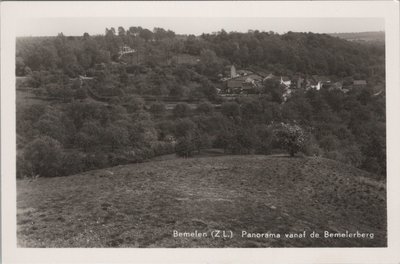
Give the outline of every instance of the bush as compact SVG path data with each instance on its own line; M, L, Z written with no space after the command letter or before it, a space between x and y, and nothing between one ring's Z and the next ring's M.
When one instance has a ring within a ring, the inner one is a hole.
M298 152L302 150L303 150L304 147L306 142L306 136L304 130L299 126L295 124L294 125L283 123L281 123L274 131L275 136L277 141L281 148L285 149L292 157Z
M25 159L24 155L17 155L16 162L16 170L17 178L33 177L36 176L33 171L31 163L27 160Z
M214 107L211 103L207 102L202 102L204 103L199 104L196 109L196 112L200 114L209 115L211 115L214 111Z
M176 137L176 138L185 137L189 136L189 135L193 134L196 128L196 124L191 120L187 118L183 119L180 119L175 122L175 129L174 133Z
M88 97L86 89L82 88L78 88L75 90L74 97L75 99L82 100L87 98Z
M45 177L52 177L60 175L60 170L63 153L61 145L58 141L48 136L45 136L40 138L36 139L28 144L25 149L24 155L24 159L29 165L31 171L31 175L37 175Z
M86 170L99 169L104 168L109 166L109 162L107 154L103 152L95 152L93 153L88 154L84 157L83 161Z
M360 167L362 164L363 160L363 156L360 149L356 146L355 145L351 145L351 146L346 147L345 151L344 149L344 154L346 158L345 163L349 164L356 167Z
M160 102L156 102L151 105L149 110L154 116L159 117L163 117L165 115L166 111L166 109L165 104L164 104Z
M176 105L173 110L173 115L177 118L183 118L189 116L191 112L191 109L189 105L185 103L180 103Z
M206 149L211 147L211 140L210 136L206 133L201 133L203 134L197 133L195 134L197 134L195 140L194 138L194 143L195 147L200 154L200 152L201 149Z
M228 150L233 154L249 154L253 153L255 147L256 139L251 130L240 128L236 128L233 135L232 136L228 138Z
M234 102L226 102L221 105L221 110L222 114L228 117L232 118L236 117L240 115L240 106L238 103Z
M193 156L194 150L195 152L196 147L190 136L184 136L186 137L182 137L178 138L175 148L175 151L178 156L183 157L189 157Z
M60 175L69 175L76 174L85 170L84 157L83 153L76 151L72 152L69 152L65 153L61 156L60 169Z
M156 156L157 156L169 154L174 153L175 149L175 148L174 144L169 142L164 142L158 141L151 144L151 148L153 149L155 157Z
M127 129L126 130L123 126L111 125L105 129L104 137L103 140L104 140L104 144L110 146L112 151L113 150L125 147L129 142L129 135Z
M255 132L256 136L255 141L255 152L258 154L262 154L266 155L271 154L273 146L272 147L273 139L273 132L271 128L269 126L265 125L258 125L256 126L255 127Z

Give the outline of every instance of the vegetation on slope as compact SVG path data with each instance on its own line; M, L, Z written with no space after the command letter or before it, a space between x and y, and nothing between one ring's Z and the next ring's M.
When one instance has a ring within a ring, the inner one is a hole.
M282 35L271 32L250 31L246 33L220 31L214 34L178 36L172 31L157 28L152 31L138 27L123 28L106 29L105 35L68 37L61 34L55 37L18 38L16 45L16 73L18 81L17 88L17 177L69 175L83 171L142 161L160 155L174 153L190 156L194 153L210 147L223 148L228 154L267 154L283 152L285 146L276 136L275 127L281 123L299 126L306 135L306 148L300 150L306 155L315 155L337 160L374 173L384 180L386 173L386 140L384 46L363 45L322 34L288 32ZM314 90L294 89L287 101L284 97L284 90L278 81L265 81L258 94L251 96L238 96L230 102L218 94L218 88L223 87L219 77L233 64L240 68L249 68L282 76L308 76L316 74L329 76L332 82L339 80L346 84L358 79L366 79L367 87L351 89L347 94L337 90ZM118 51L125 45L135 49L135 53L120 58ZM44 152L56 153L48 156L52 162L46 160ZM42 155L42 159L34 159L38 155Z
M225 156L210 158L179 159L113 167L107 170L92 171L68 177L64 177L18 181L18 213L17 217L19 246L26 247L353 247L386 246L386 188L384 184L371 179L374 175L337 162L321 158L292 158L276 156L252 156ZM347 239L343 238L315 239L258 239L241 238L242 230L250 232L292 233L309 232L358 232L374 233L374 239ZM173 230L184 232L210 232L217 229L234 231L233 239L191 238L173 238Z

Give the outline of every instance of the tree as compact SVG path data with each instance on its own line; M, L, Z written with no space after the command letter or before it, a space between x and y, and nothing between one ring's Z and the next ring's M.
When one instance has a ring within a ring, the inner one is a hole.
M76 135L74 139L75 141L74 143L79 147L83 148L84 151L87 151L96 147L102 146L102 138L104 133L104 129L98 122L94 121L86 121L83 125L79 132Z
M186 103L179 103L174 107L173 112L174 116L178 118L183 118L189 116L191 110L190 106Z
M292 157L298 152L302 150L304 148L306 140L306 136L304 131L300 126L296 124L292 125L291 124L281 123L276 129L275 127L274 133L277 141L281 148L285 149L290 155Z
M121 26L119 27L118 28L118 36L121 37L125 36L126 34L125 29Z
M156 26L153 30L154 37L156 41L161 41L163 39L167 37L167 31L162 28L157 28Z
M87 98L87 92L85 88L79 88L75 90L74 98L77 99L82 100Z
M143 109L145 103L143 99L140 97L132 95L130 95L123 98L123 103L125 107L129 113L140 111L142 109Z
M127 130L127 129L122 126L113 125L109 125L105 130L104 137L104 142L105 144L110 146L112 151L125 146L129 143L129 134Z
M262 109L261 105L258 100L245 100L245 101L241 103L241 107L240 107L242 119L248 121L252 121L258 118L258 117L262 111Z
M221 113L230 118L234 118L239 116L240 114L240 106L238 103L234 102L226 102L221 105Z
M264 81L264 89L263 93L269 95L271 101L279 103L282 103L283 99L284 90L279 81L275 79L268 79Z
M42 136L48 136L59 141L60 142L64 142L65 138L65 130L64 125L61 120L61 113L54 109L49 109L47 113L43 114L38 121L34 124L34 128L36 128Z
M187 158L192 156L194 151L196 148L196 147L193 140L191 136L186 136L178 138L175 148L176 154L181 157L185 157Z
M212 50L207 49L202 51L201 50L200 59L200 64L201 70L205 75L214 77L219 73L220 73L223 67L221 60L217 57L215 52Z
M22 57L16 57L16 76L24 76L25 74L25 65L24 61Z
M176 121L175 126L175 133L176 138L185 137L187 137L193 135L196 128L196 124L188 118L183 118L185 119L180 119Z
M61 159L63 154L61 144L56 140L48 136L44 136L34 140L27 145L24 152L24 160L28 163L31 168L32 175L37 175L45 177L53 177L59 175L59 171Z
M233 132L228 139L228 150L233 154L250 154L253 150L254 149L256 136L255 137L254 132L248 129L241 127L237 127L231 132Z
M153 38L153 32L147 29L143 29L139 32L139 36L145 40L147 42Z
M166 105L161 102L156 102L151 105L149 110L153 115L157 117L161 117L165 115L166 107L164 106Z
M193 141L196 149L199 154L201 150L202 149L206 149L211 147L211 140L210 136L206 133L205 132L201 133L201 132L197 130L195 133L195 135Z
M211 115L214 111L214 106L209 102L204 102L202 103L201 103L197 106L196 111L197 112L201 114L207 115Z

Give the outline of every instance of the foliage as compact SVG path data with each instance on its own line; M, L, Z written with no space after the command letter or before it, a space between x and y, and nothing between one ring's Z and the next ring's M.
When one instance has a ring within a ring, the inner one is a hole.
M192 156L196 148L196 146L191 135L187 135L189 136L180 137L177 141L177 143L175 147L175 151L178 156L185 157L187 158Z
M105 35L69 37L60 34L54 37L16 38L16 75L25 82L24 88L41 103L17 105L17 139L19 176L45 171L46 175L67 175L83 170L100 168L126 162L140 162L155 156L175 152L175 141L182 156L189 156L211 146L221 148L229 154L272 154L285 150L292 155L300 151L307 155L331 158L383 176L386 172L386 159L385 50L383 45L363 45L322 34L289 32L281 35L273 32L250 31L246 33L220 31L212 34L183 36L161 28L151 30L139 27L105 29ZM226 68L233 64L238 68L294 78L300 76L308 78L315 74L329 77L333 81L342 80L344 85L350 86L355 79L366 79L369 86L344 93L340 90L324 89L318 91L293 88L290 96L284 98L285 89L276 78L267 78L254 96L238 96L233 100L227 100L216 92L223 87L220 81ZM41 149L60 149L57 161L52 162L52 174L32 155L28 155L33 143L48 146ZM135 53L119 58L119 50L124 44L135 49ZM94 77L81 79L79 75Z
M240 114L240 106L238 103L234 102L226 102L222 104L221 109L222 114L230 118L234 118L239 116Z
M52 138L47 136L43 136L34 140L27 145L24 151L24 156L25 164L20 164L30 168L30 175L38 175L44 177L53 177L59 175L59 169L61 161L62 155L62 147L60 143L56 140Z
M151 105L149 110L154 116L159 117L163 117L165 115L166 109L165 104L164 104L160 102L156 102Z
M189 116L190 112L191 114L191 109L189 105L185 103L180 103L176 105L173 110L173 113L176 118L183 118Z
M274 131L278 144L284 149L293 157L296 153L300 151L304 148L306 140L306 136L304 131L299 125L295 124L291 125L291 124L282 123L276 127Z

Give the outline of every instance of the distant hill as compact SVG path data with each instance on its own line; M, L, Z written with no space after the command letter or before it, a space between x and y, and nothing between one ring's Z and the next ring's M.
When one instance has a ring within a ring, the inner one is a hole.
M385 42L385 32L381 31L377 31L379 32L367 32L347 33L336 33L328 34L334 37L338 37L350 41L361 42L361 43L365 42L369 43L384 44Z
M374 175L332 160L317 158L290 158L282 156L226 156L168 160L122 166L88 172L68 177L44 178L17 181L17 217L19 246L36 247L382 247L386 247L386 188L384 183L373 180ZM351 238L287 239L284 234L298 234L304 231L309 235L314 230L323 236L324 232L335 233L356 232L373 233L373 238ZM173 238L173 230L181 232L205 232L209 236L205 238ZM214 230L233 231L233 239L212 239L209 234ZM273 233L276 237L264 238L252 238L242 237L243 230L249 233Z

